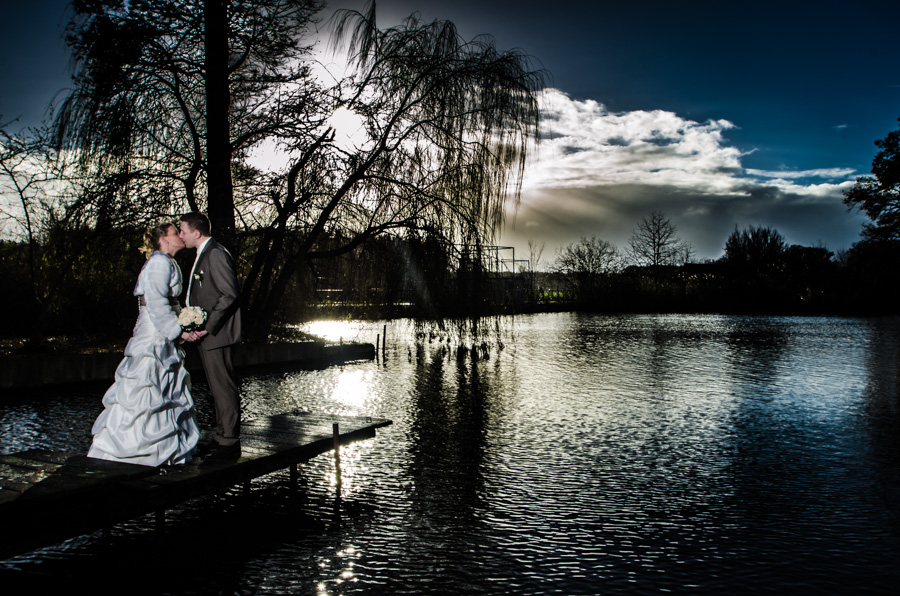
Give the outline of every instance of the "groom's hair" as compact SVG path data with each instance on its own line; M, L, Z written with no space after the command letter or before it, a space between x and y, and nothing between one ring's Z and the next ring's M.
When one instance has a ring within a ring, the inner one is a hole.
M191 229L195 231L199 231L203 236L211 236L211 228L209 220L203 213L195 212L190 212L181 216L181 221L186 222Z

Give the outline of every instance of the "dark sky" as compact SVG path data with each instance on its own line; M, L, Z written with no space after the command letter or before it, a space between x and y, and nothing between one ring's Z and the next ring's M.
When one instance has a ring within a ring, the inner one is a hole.
M549 72L551 89L544 103L546 141L537 148L518 210L511 211L501 241L522 248L529 238L546 244L544 261L552 260L556 247L593 234L623 248L639 219L654 209L663 209L701 258L720 257L726 236L737 226L764 225L776 227L791 243L846 248L856 240L863 219L841 205L842 192L859 176L867 174L876 150L874 142L897 128L900 111L900 46L896 43L900 2L858 0L854 2L740 1L632 2L503 0L383 0L378 3L379 25L390 26L415 10L426 20L450 19L464 38L491 33L500 48L520 47ZM5 121L21 116L23 123L34 123L66 82L68 57L61 39L66 1L18 2L4 1L0 31L0 113ZM342 1L330 5L361 8L364 2Z

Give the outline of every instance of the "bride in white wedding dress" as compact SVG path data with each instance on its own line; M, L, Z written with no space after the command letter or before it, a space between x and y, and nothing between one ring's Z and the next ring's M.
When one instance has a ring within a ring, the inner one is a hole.
M115 373L115 381L102 398L104 409L93 425L93 440L88 457L153 466L182 464L190 460L196 452L199 435L190 388L190 377L183 367L184 353L175 342L179 337L190 339L178 323L179 306L176 298L182 291L181 270L171 257L184 246L174 225L163 224L146 232L142 250L149 257L141 271L133 293L139 299L140 309L133 335L126 346L124 356Z

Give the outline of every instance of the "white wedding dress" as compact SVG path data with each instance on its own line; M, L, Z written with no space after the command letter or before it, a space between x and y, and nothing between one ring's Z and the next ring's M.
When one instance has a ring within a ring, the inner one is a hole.
M180 269L168 255L159 251L152 254L140 273L134 292L135 296L143 296L134 332L125 349L125 354L115 373L115 381L103 397L104 410L93 425L93 441L88 457L153 466L181 464L189 461L196 452L199 435L190 388L190 376L183 367L184 353L175 342L182 330L176 319L180 308L175 298L181 293L182 281Z

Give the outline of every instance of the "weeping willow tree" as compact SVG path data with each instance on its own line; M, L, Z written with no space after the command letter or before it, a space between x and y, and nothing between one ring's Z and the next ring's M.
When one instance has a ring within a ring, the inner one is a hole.
M543 86L543 74L531 68L528 57L519 51L498 51L490 37L462 40L452 23L444 21L424 22L413 15L398 26L382 30L376 26L374 3L367 13L339 10L333 23L332 48L347 48L350 73L329 90L330 110L356 123L350 142L339 140L328 126L318 136L292 140L287 149L297 156L284 173L274 176L275 191L252 206L251 211L268 214L267 225L258 227L257 259L246 281L257 285L250 311L262 319L274 312L293 274L309 260L328 258L350 250L376 235L414 230L436 237L448 245L478 246L490 241L501 222L506 202L517 200L529 142L536 138L539 119L537 93ZM320 250L322 238L341 239Z
M449 21L425 22L413 15L394 28L379 29L374 1L365 12L338 10L331 24L331 47L347 57L346 71L331 79L313 74L307 35L321 4L314 0L217 0L171 1L77 0L68 38L78 65L73 92L60 109L57 126L61 146L68 147L97 182L83 201L103 226L191 209L210 212L214 232L234 227L246 317L252 328L262 331L295 289L312 262L347 254L378 235L426 234L447 245L482 246L491 240L509 202L518 200L527 150L537 136L539 117L537 95L545 80L522 51L499 51L490 37L463 40ZM214 189L212 178L220 179L223 159L234 187ZM228 132L227 150L210 139L225 126ZM267 147L268 160L253 159L255 149Z

